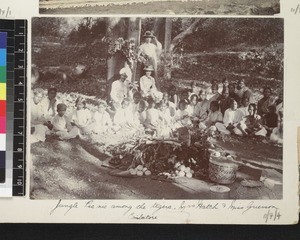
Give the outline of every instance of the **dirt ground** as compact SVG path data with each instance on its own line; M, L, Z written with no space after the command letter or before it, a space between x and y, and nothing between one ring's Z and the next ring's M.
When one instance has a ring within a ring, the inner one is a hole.
M251 163L254 168L249 168L246 166L241 167L238 173L236 182L227 186L232 190L228 193L218 194L211 192L209 188L216 184L207 179L199 179L195 177L189 179L184 177L175 179L174 181L159 179L153 176L145 177L121 177L113 175L116 170L112 169L108 164L109 156L104 152L91 150L91 146L84 141L79 139L74 139L67 141L52 140L44 143L35 143L31 149L31 170L33 171L31 175L31 198L36 199L225 199L280 199L282 196L282 189L276 189L272 191L265 187L259 189L251 188L251 189L241 186L240 181L246 178L247 179L259 180L261 173L261 168L271 168L279 170L282 169L282 148L268 143L264 143L253 140L237 138L236 137L223 141L217 140L214 144L227 150L238 156L238 160L242 163Z
M216 0L212 1L206 0L201 1L168 1L141 3L133 3L135 2L117 5L119 4L110 4L106 6L98 6L94 4L89 4L92 6L81 6L84 4L74 4L70 6L70 4L64 4L68 1L62 1L61 7L57 9L57 4L55 4L55 8L51 8L51 2L47 2L47 5L40 5L40 14L87 14L85 13L93 14L116 14L120 13L125 14L148 14L150 8L152 14L207 14L212 15L216 14L233 15L273 15L280 12L279 0L241 0L237 1L229 0Z

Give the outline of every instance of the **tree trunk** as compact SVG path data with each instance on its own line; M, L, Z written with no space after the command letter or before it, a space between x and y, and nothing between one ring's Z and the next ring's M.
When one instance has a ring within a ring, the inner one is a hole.
M165 26L164 28L165 24L165 18L156 18L154 24L153 30L153 34L155 35L158 40L158 41L163 42L164 40L164 36L165 38L164 34Z
M164 80L168 80L167 81L171 79L172 60L172 53L170 50L171 42L172 24L172 19L170 18L166 18L165 28L165 32L164 49Z
M107 87L110 88L111 82L115 80L116 76L121 68L124 64L122 60L118 55L118 54L113 55L115 56L110 57L107 61ZM124 37L126 29L120 27L120 25L124 25L123 23L123 19L119 18L107 18L107 34L106 32L107 37L109 37L113 39L120 37Z
M135 18L131 17L133 18L129 18L128 25L128 37L127 35L128 40L132 40L136 43L135 44L136 47L140 45L141 26L141 18ZM137 70L137 63L136 60L133 64L132 68L131 66L132 74L132 82L134 82L139 78L136 78Z

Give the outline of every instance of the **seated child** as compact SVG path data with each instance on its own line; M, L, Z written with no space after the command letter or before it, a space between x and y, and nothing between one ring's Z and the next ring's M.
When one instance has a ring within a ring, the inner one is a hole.
M44 115L47 120L47 121L51 121L54 116L55 116L56 112L56 108L58 103L59 103L57 99L56 100L57 90L56 88L49 88L48 91L47 97L42 100L42 103L44 107Z
M174 104L176 110L178 108L179 98L177 94L177 90L176 86L172 85L169 88L169 101Z
M197 85L195 81L193 81L190 86L191 86L191 88L189 92L189 100L191 100L191 96L194 95L198 96L199 94L200 89Z
M231 99L230 104L230 108L226 110L224 114L223 123L221 123L217 122L215 125L216 127L221 133L226 134L233 134L242 135L242 132L238 129L236 127L239 122L239 118L237 110L237 102L233 99Z
M239 121L241 121L245 116L249 115L249 98L246 97L242 99L241 101L241 105L238 109L238 111L237 109Z
M190 117L196 117L197 111L198 96L195 94L194 94L190 96L190 102L187 107L186 111L187 111Z
M137 91L135 93L134 91L133 97L133 101L131 105L132 111L134 115L138 110L139 106L139 102L141 101L142 97L141 93Z
M145 127L151 130L157 131L155 130L157 129L159 122L159 113L158 109L155 108L155 103L153 99L151 98L149 98L148 101L148 108L146 112L146 116Z
M171 128L172 122L172 118L167 104L162 101L158 104L159 116L159 120L160 122L157 128L157 136L160 137L168 138L171 136L172 132Z
M219 88L219 93L222 94L225 89L228 89L229 84L230 84L228 79L225 77L222 79L222 86L223 87Z
M257 106L254 104L249 104L248 109L249 114L243 117L243 118L237 126L241 131L243 135L247 135L251 136L255 135L256 136L260 136L265 137L267 132L265 128L261 125L262 121L261 117L257 114Z
M129 127L134 126L135 122L134 121L134 115L131 110L130 107L130 101L128 98L124 98L121 104L121 108L117 109L114 118L113 123L117 126L121 128L123 126L127 126Z
M145 126L145 124L147 117L147 110L146 112L148 104L145 100L141 100L139 103L139 107L137 112L136 115L136 116L138 120L141 125Z
M218 100L219 96L220 98L220 93L218 92L219 88L217 80L212 80L211 85L211 87L207 89L206 88L207 95L207 99L213 101Z
M91 126L92 120L91 112L87 109L86 108L86 101L80 97L78 97L75 102L75 105L76 109L73 113L71 119L71 124L79 129L81 134L89 133L91 129L90 124Z
M223 115L222 114L219 110L219 105L217 101L212 101L210 105L210 110L207 118L204 122L200 122L199 127L200 129L209 128L217 123L222 123L223 119Z
M93 117L94 121L93 128L93 132L97 134L102 133L108 132L110 128L111 130L112 125L112 121L109 114L106 110L107 106L107 103L103 100L98 103L98 108Z
M195 115L198 119L199 121L203 121L207 118L209 109L210 103L207 99L206 96L206 92L203 90L201 90L200 89L198 102L195 108Z
M273 105L272 105L268 107L269 112L265 114L263 118L263 125L264 127L267 131L267 137L270 136L270 135L274 128L276 128L278 125L278 115L276 113L276 107Z
M49 129L52 129L52 127L45 117L44 112L44 107L46 107L42 104L43 96L44 98L44 93L43 89L39 88L37 88L33 90L33 97L31 101L31 139L30 137L31 143L41 142L39 141L44 142L46 139L46 135L48 135L49 131Z
M65 116L65 113L67 109L67 107L65 104L61 103L57 105L57 113L52 122L53 126L52 132L53 130L54 135L58 136L60 140L65 140L75 138L78 136L79 136L79 129L77 128L72 127L72 126L69 119Z
M237 93L236 87L235 84L231 83L228 85L229 95L229 97L235 99L233 100L237 101L238 105L239 105L241 100L238 94Z
M188 89L184 89L181 91L180 97L180 101L183 100L187 100L185 101L189 102L189 93ZM179 106L179 103L178 104Z
M180 100L179 104L179 108L176 112L175 119L174 129L177 129L181 127L192 127L193 125L191 120L189 114L186 109L187 109L188 103L186 100Z
M222 94L219 101L220 111L222 114L223 116L225 112L229 107L230 109L230 104L229 89L227 88L223 88Z
M175 103L171 102L169 96L170 95L166 92L163 92L163 97L162 101L166 104L168 105L170 112L171 116L174 117L176 112L176 107Z
M272 132L270 136L270 141L278 144L283 144L283 112L281 111L279 111L279 117L278 126L272 130Z

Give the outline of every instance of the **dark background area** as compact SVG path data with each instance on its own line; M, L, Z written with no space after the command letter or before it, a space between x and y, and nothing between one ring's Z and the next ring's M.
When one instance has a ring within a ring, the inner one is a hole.
M6 240L9 239L28 239L32 240L39 239L53 239L57 240L64 239L134 239L181 239L203 239L207 240L216 239L229 240L241 239L245 240L249 239L272 240L300 240L300 224L289 226L272 226L230 225L171 225L134 225L130 224L114 225L86 224L4 224L0 224L0 239Z

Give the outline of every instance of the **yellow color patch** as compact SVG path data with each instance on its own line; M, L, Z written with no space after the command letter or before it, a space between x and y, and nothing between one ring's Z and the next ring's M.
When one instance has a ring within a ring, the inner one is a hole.
M0 83L0 100L6 100L6 83Z

